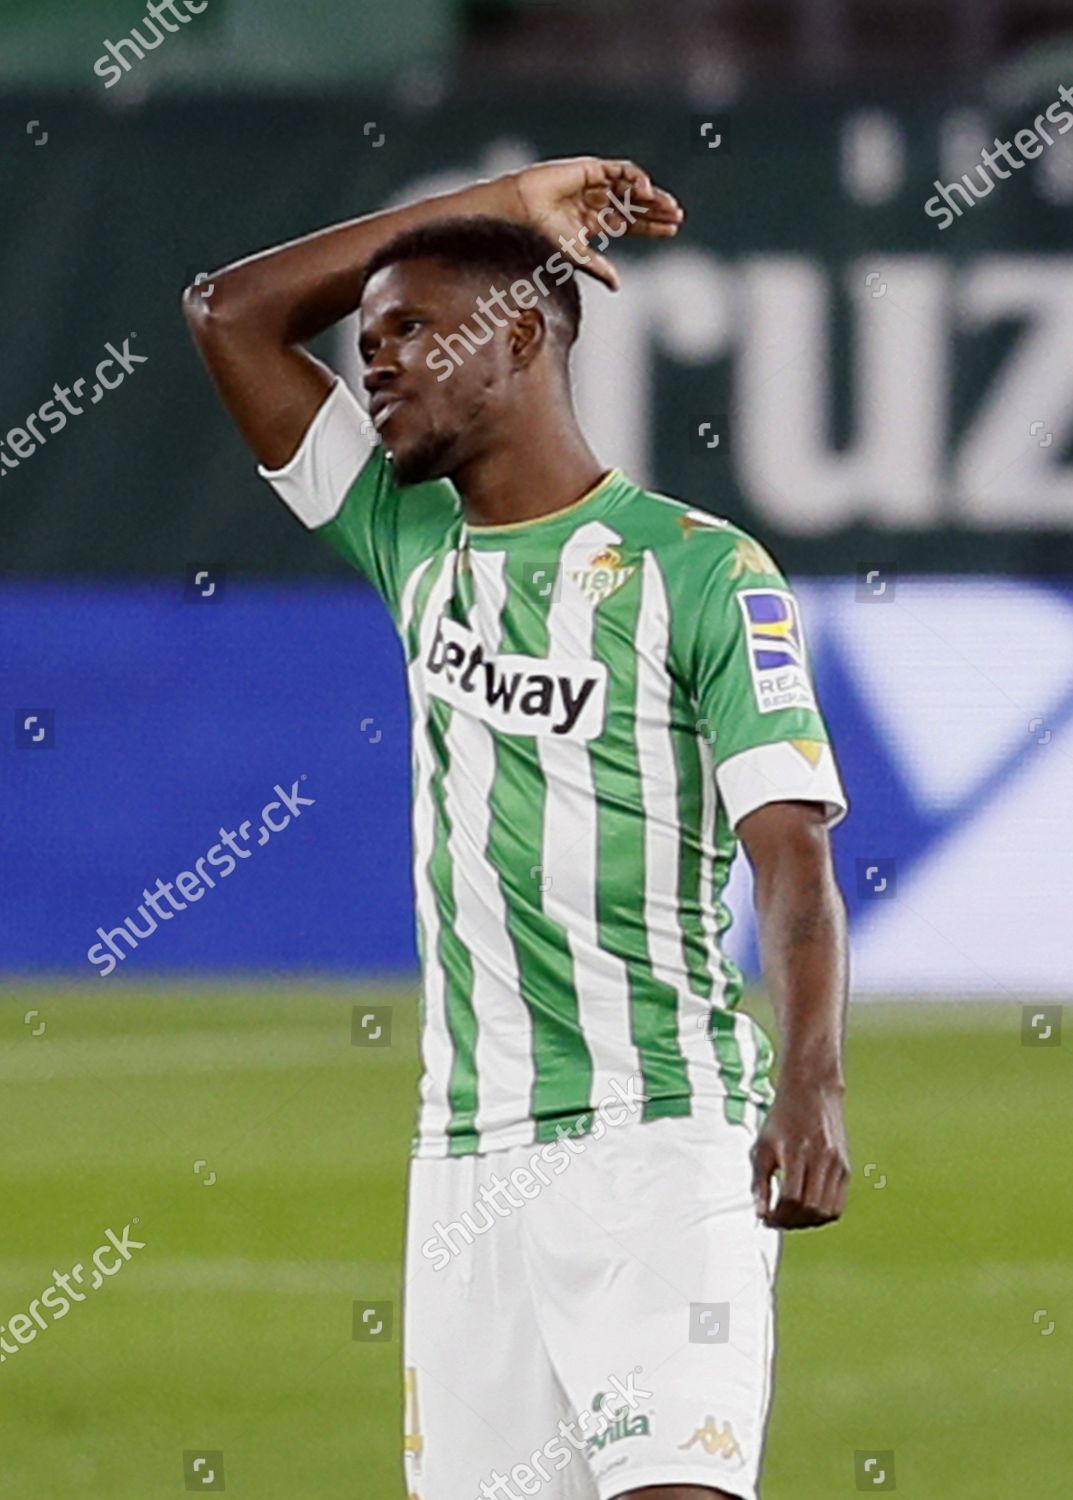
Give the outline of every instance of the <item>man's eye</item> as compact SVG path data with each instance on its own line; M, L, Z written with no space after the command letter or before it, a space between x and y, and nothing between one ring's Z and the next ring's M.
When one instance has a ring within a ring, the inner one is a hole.
M405 334L411 333L424 326L424 321L416 318L404 319L401 325L401 331Z

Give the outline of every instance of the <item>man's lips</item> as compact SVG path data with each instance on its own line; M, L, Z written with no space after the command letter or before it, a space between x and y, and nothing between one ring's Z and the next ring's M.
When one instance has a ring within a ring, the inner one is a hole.
M378 433L383 430L393 415L404 402L406 398L395 396L384 399L372 407L372 418L374 427Z

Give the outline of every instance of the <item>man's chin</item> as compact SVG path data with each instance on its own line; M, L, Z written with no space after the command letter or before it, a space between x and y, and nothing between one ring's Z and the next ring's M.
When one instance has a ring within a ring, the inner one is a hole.
M388 450L388 456L396 483L403 487L425 483L446 477L450 470L449 455L453 445L451 439L430 437L400 452Z

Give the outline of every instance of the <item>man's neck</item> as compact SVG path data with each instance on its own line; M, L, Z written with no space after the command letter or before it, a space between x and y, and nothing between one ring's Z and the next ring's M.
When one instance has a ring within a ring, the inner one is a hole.
M512 524L536 519L571 506L596 486L607 470L600 464L576 425L549 433L527 432L516 442L507 442L477 457L451 477L463 500L467 520L474 526Z

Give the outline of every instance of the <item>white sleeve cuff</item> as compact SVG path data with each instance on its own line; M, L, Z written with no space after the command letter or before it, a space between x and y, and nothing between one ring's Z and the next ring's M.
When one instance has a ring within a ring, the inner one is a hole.
M829 745L814 740L802 739L762 745L732 756L716 769L716 781L732 827L736 827L748 814L767 804L780 801L809 801L824 804L828 826L834 826L846 815L848 804Z
M316 414L293 457L282 469L272 471L258 465L258 474L269 482L283 501L308 528L313 529L326 524L337 516L354 481L366 463L372 450L371 429L367 416L346 384L338 377L330 392Z

